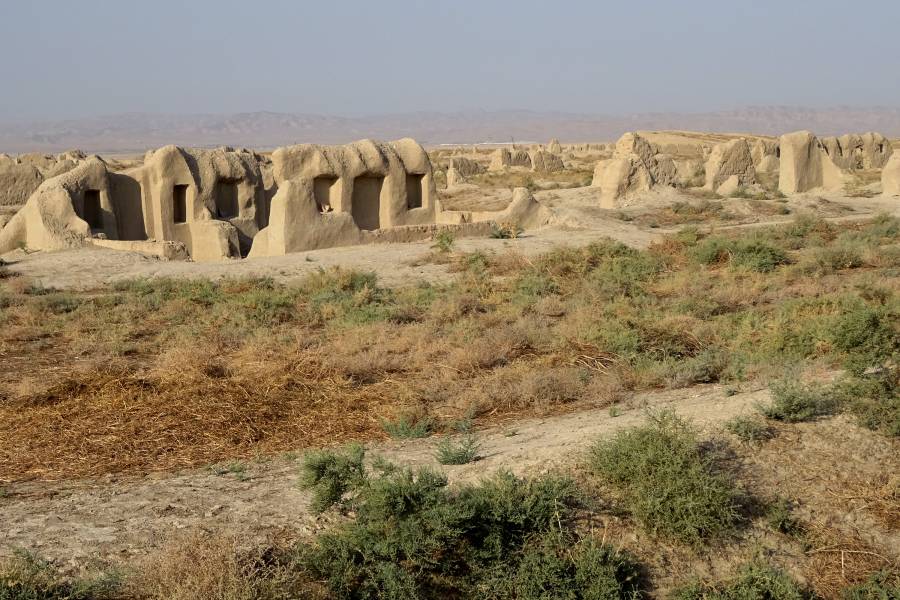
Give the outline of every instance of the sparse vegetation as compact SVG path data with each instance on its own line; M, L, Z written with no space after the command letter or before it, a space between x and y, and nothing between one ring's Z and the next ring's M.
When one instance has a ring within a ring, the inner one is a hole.
M529 257L481 252L455 253L450 264L456 278L449 282L385 288L372 273L323 269L289 285L266 279L221 280L153 279L120 282L111 290L72 293L46 289L15 277L2 280L0 346L20 360L1 366L32 384L14 389L1 383L8 400L0 405L0 475L13 479L38 472L49 475L131 472L227 462L290 449L419 432L417 422L402 423L403 411L411 406L451 422L468 415L476 425L515 415L543 415L635 391L717 382L733 385L758 376L781 377L785 368L812 362L827 368L847 368L857 375L892 364L898 354L896 281L885 249L898 245L900 226L892 216L839 225L801 216L782 226L714 234L692 227L641 251L610 240ZM804 268L815 252L843 242L858 244L867 263L830 274ZM886 424L882 402L841 403L867 409ZM38 425L52 415L68 425L62 432ZM34 377L49 360L60 366L53 377ZM126 446L110 443L118 437L134 441ZM371 415L396 415L385 423ZM28 439L28 462L20 448Z
M806 384L790 379L786 379L775 383L771 387L773 401L768 405L760 407L761 412L768 418L789 423L793 423L813 420L819 417L834 414L838 409L838 403L834 397L830 387L817 384Z
M803 525L794 517L792 504L789 500L779 497L769 504L766 511L765 518L767 523L773 530L786 535L797 536L803 532Z
M471 434L466 434L457 439L451 437L447 437L443 439L438 443L436 451L436 457L439 463L443 465L460 465L472 462L477 459L480 448L480 444L475 436Z
M810 596L796 581L783 571L758 560L743 566L734 579L722 583L710 584L694 583L679 590L672 596L677 600L747 600L758 599L781 600L804 600Z
M342 452L327 450L317 450L309 452L302 458L300 487L312 491L311 508L317 512L323 512L341 500L346 494L362 485L365 479L365 470L363 464L365 452L360 445L352 445Z
M758 443L772 438L774 435L772 428L763 420L755 416L749 415L741 415L732 418L724 424L726 429L745 443Z
M698 545L732 530L738 522L736 490L724 475L718 472L710 456L703 450L691 425L670 411L650 414L648 425L626 431L607 441L601 441L591 450L590 465L592 470L621 494L623 504L631 515L646 528L655 534L673 538L689 544Z
M432 247L442 253L448 253L452 250L455 240L455 235L450 229L442 229L435 234L434 239L434 243Z
M426 469L415 471L383 464L381 471L368 479L354 497L355 519L299 549L297 562L312 576L321 580L338 597L432 598L441 595L503 599L524 598L637 598L640 593L639 569L626 553L588 538L580 538L570 526L577 493L571 480L550 476L521 480L504 471L478 484L450 490L444 477Z
M11 559L0 561L0 600L101 600L118 598L122 579L113 573L102 573L87 579L69 579L61 577L54 566L30 553L18 550Z
M426 416L420 416L412 414L404 414L394 421L382 420L382 426L392 439L403 440L423 438L428 436L433 432L434 426L434 419Z
M897 572L891 573L887 571L879 571L872 574L865 582L854 585L848 588L844 591L842 596L844 600L897 600L900 596L900 573Z
M490 237L498 239L514 239L519 237L524 230L518 225L514 223L501 223L499 224L492 224Z

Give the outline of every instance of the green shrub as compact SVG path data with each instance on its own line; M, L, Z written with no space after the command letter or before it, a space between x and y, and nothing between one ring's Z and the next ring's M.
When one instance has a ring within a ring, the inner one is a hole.
M760 407L761 414L771 419L791 423L810 421L822 416L834 414L839 408L830 387L824 385L810 384L804 384L792 379L786 379L773 383L770 387L773 400L770 404Z
M488 581L497 581L496 574L502 572L507 580L517 571L528 540L542 538L571 519L576 490L571 480L548 476L525 480L504 471L476 485L465 485L454 491L448 489L446 477L427 469L391 468L361 487L355 501L356 519L318 537L314 544L300 547L298 559L301 565L313 575L323 580L338 598L391 598L414 599L444 595L452 597L505 597L498 593L477 595L476 590L493 590Z
M358 325L388 319L392 314L392 292L377 285L377 276L373 273L337 268L321 269L306 276L300 285L300 289L309 299L311 307L315 315L324 320L334 320L349 325Z
M832 323L829 337L832 344L845 355L845 367L854 374L860 374L870 367L880 366L889 359L900 354L900 316L885 307L871 307L864 304L847 310Z
M433 432L434 424L434 419L427 417L421 417L417 418L412 415L404 415L394 421L382 420L382 426L391 438L399 440L414 439L423 438L428 436Z
M843 591L842 596L843 600L900 600L900 573L897 572L891 573L885 570L874 573L864 582L855 585L848 588Z
M711 236L702 240L694 246L688 256L695 262L705 265L714 265L726 262L729 258L731 250L729 240L719 236Z
M731 239L720 236L710 236L700 241L692 247L688 255L690 259L697 263L705 265L716 265L728 262L733 266L759 272L769 272L780 266L789 262L787 255L781 248L768 243L760 237Z
M826 273L837 270L855 268L860 267L864 265L863 256L863 249L861 245L857 243L844 242L818 248L812 251L812 261L817 271Z
M542 297L548 296L559 292L559 286L552 278L545 274L536 272L527 272L518 278L514 285L513 299L521 302L530 304Z
M0 564L0 600L100 600L117 597L117 592L120 587L120 580L116 575L104 574L92 579L67 580L60 577L50 563L28 552L17 551L11 560Z
M788 258L784 251L761 240L753 239L739 239L733 244L731 262L733 266L745 268L758 272L769 272L781 265L787 264Z
M778 498L767 506L765 514L765 519L767 523L773 530L783 534L795 536L803 532L803 526L793 515L791 502L784 498Z
M436 451L436 457L439 463L443 465L460 465L469 463L475 461L478 457L478 453L480 449L480 444L474 435L469 434L461 437L457 441L449 437L444 438L438 443Z
M455 239L454 233L448 229L442 229L435 234L432 248L437 250L442 253L449 253L452 249Z
M363 463L365 452L364 447L357 445L352 445L343 451L321 450L311 451L304 455L301 465L300 487L312 491L311 507L316 512L323 512L341 500L345 494L362 486L367 478Z
M642 596L639 580L639 568L629 557L608 545L587 541L573 546L573 541L555 532L531 542L522 554L518 567L512 577L501 571L491 580L487 581L491 591L479 597L514 600L577 600L581 599L592 600L638 599Z
M859 425L892 437L900 437L900 369L896 368L884 369L880 373L862 377L848 377L834 385L834 395L856 418Z
M798 583L783 571L759 561L754 561L742 567L733 580L713 585L706 585L696 582L677 590L672 597L676 600L804 600L809 596Z
M743 443L757 443L770 439L775 436L772 428L767 425L766 422L758 417L749 415L740 415L728 420L725 424L725 428L731 433L740 439Z
M672 412L660 412L649 415L649 424L620 433L613 439L597 443L590 452L590 464L593 471L621 491L625 506L637 521L654 533L696 545L725 533L733 528L738 518L735 489L731 483L714 470L712 460L701 449L696 433L690 425Z

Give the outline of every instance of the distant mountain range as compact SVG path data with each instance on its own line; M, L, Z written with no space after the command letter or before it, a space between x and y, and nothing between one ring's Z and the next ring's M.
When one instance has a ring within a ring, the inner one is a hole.
M130 113L91 118L21 123L0 123L0 153L57 152L73 148L99 153L132 153L169 144L200 147L211 147L223 145L268 148L297 143L343 143L368 137L387 140L410 136L426 145L521 141L545 142L554 137L566 142L612 141L628 130L666 130L671 129L729 133L738 132L775 135L800 129L809 129L820 135L831 135L853 132L878 131L889 137L900 137L900 108L878 107L865 108L843 107L821 109L769 106L708 113L650 113L614 116L511 110L498 111L420 112L362 117L346 117L265 112L226 114L171 115Z

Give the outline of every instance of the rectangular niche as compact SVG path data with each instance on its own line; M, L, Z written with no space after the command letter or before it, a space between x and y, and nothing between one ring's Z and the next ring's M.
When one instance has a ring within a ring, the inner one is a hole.
M101 203L100 190L85 190L83 196L83 209L80 217L88 223L89 227L93 230L103 230L103 223Z
M185 223L187 219L187 195L188 185L180 184L173 187L173 217L175 223Z
M227 220L239 216L238 193L238 181L219 180L216 184L214 198L217 219Z
M351 213L356 225L362 230L375 230L380 228L380 214L381 194L384 178L383 176L365 175L358 177L354 180L351 204L352 208Z
M406 179L407 209L422 208L423 190L422 188L424 175L420 174L407 174Z
M314 196L319 212L329 212L333 206L333 195L337 191L336 184L339 178L332 176L320 176L313 179Z

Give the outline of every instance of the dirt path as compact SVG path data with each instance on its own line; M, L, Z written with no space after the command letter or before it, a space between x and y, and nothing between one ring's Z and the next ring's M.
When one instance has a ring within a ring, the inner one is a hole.
M110 477L88 481L13 483L0 496L0 556L23 546L51 559L77 564L94 557L121 563L156 549L165 537L183 529L228 530L249 543L285 536L289 538L321 528L325 522L307 512L308 496L297 488L297 456L286 455L227 468L210 468L175 474L156 474L142 478ZM608 409L596 409L540 420L521 421L480 432L483 459L469 465L440 467L433 457L438 438L374 445L368 451L402 464L425 465L443 469L453 482L477 479L504 467L522 475L576 462L592 441L641 422L646 418L646 407L673 407L705 428L717 428L726 420L768 398L768 390L749 391L729 396L719 384L680 390L637 395L622 406L622 414L613 417Z

